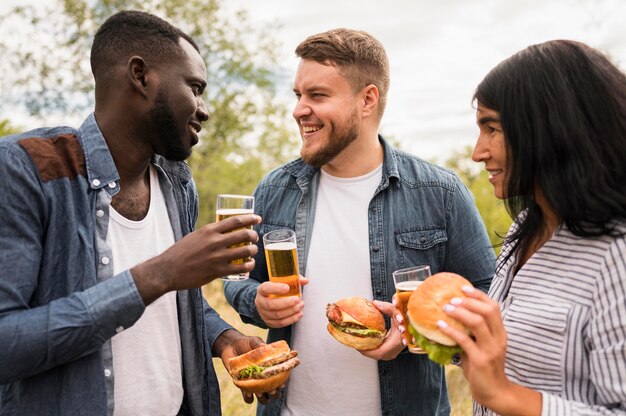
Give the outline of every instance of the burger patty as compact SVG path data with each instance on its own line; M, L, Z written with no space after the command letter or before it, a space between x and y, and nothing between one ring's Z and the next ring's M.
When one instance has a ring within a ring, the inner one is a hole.
M257 378L263 379L268 378L283 371L287 371L294 368L300 364L300 360L296 356L286 361L272 366L267 368L260 373L259 373Z
M292 358L297 356L297 351L291 351L287 352L259 363L259 366L265 367L269 367L286 361Z

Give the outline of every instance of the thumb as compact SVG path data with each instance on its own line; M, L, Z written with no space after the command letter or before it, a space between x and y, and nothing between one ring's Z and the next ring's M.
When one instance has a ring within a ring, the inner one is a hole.
M373 303L380 312L390 317L393 317L394 309L395 309L391 303L375 300L374 299Z

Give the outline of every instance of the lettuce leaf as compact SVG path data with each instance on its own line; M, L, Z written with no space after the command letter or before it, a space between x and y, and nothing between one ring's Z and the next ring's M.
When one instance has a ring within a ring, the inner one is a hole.
M409 323L408 329L414 338L418 346L427 353L429 359L441 365L447 365L451 363L453 356L462 352L462 349L458 346L446 346L430 341L418 332Z
M255 365L251 365L239 371L238 378L240 380L245 379L254 378L254 374L255 375L262 372L266 367L259 366Z
M374 337L382 335L381 331L376 330L372 329L362 329L350 327L343 326L332 323L336 328L346 333L351 334L362 336L370 336Z

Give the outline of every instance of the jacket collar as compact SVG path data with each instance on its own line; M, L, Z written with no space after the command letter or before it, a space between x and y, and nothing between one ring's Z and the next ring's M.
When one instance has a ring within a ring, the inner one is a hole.
M78 129L78 137L85 154L85 161L87 174L87 178L92 189L99 189L119 181L119 175L105 140L95 118L95 114L91 113Z
M107 186L113 189L118 187L112 187L108 184L114 183L118 183L120 178L104 137L98 125L94 115L92 112L78 129L78 136L85 153L85 161L87 174L87 178L92 189L99 189ZM186 163L170 161L159 155L154 155L152 159L152 164L158 166L160 170L175 175L178 179L184 183L188 183L192 178L191 170Z
M387 184L390 177L400 178L396 153L390 144L379 134L378 138L383 147L384 154L383 165L383 186ZM286 164L283 168L289 173L296 178L297 182L309 182L313 176L319 172L319 168L313 167L303 162L301 157Z

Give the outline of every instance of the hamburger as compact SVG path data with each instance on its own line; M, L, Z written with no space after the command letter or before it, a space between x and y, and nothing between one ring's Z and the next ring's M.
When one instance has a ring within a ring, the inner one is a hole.
M386 331L384 318L380 311L376 308L370 300L360 297L347 297L339 300L335 303L328 304L326 308L326 315L329 321L327 328L328 332L336 339L343 344L358 350L370 350L378 348L382 343L387 331Z
M469 330L462 324L445 313L442 308L454 297L465 298L465 293L460 289L467 285L472 286L470 282L463 277L453 273L441 272L428 277L423 283L416 288L409 298L407 309L407 315L409 320L408 329L414 338L417 345L428 354L429 359L441 365L446 365L450 363L454 355L463 351L455 341L441 332L437 325L437 321L443 320L450 326L469 334Z
M257 394L265 393L275 390L284 384L287 380L292 369L301 363L297 357L297 351L290 349L286 341L283 340L263 345L236 357L233 357L228 360L229 372L235 385L244 391Z

